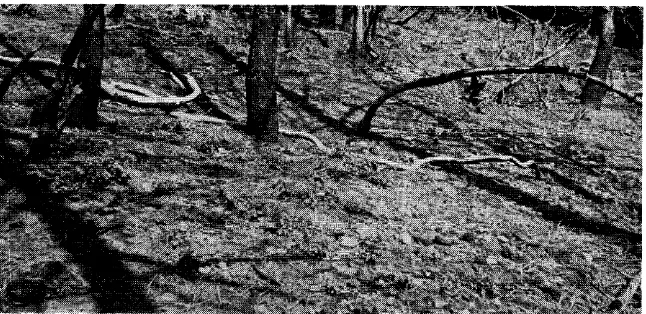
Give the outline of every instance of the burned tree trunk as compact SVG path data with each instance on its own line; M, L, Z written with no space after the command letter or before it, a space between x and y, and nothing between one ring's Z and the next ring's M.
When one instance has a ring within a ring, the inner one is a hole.
M68 125L76 127L81 127L93 130L97 129L98 119L98 107L100 99L102 73L104 53L104 44L105 22L104 5L84 5L84 15L88 16L97 15L94 20L85 40L85 44L80 52L78 65L82 79L81 83L81 87L83 91L72 103L69 114Z
M353 29L351 43L349 52L355 58L359 57L363 57L365 54L365 46L363 42L363 35L364 31L363 6L355 6L354 23L354 27Z
M247 125L248 132L260 140L267 141L276 141L279 130L279 122L278 118L279 108L277 101L276 88L277 81L276 70L278 35L280 17L274 6L255 6L252 27L250 38L250 51L248 59L248 66L249 70L246 77Z
M291 48L294 43L295 30L294 27L294 21L292 15L292 7L291 5L287 5L287 6L284 19L285 24L284 37L284 44L285 48Z
M596 49L595 56L592 62L589 72L590 75L606 80L609 74L609 66L613 57L614 26L613 17L613 9L609 7L598 7L594 9L594 24L596 28L596 33L598 37L598 44ZM589 80L584 87L580 98L583 104L594 104L599 105L606 92L606 90L598 85L593 84Z

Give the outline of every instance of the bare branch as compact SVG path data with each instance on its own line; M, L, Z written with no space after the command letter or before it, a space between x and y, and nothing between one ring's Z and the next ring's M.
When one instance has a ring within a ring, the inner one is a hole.
M610 86L602 80L584 73L566 67L556 66L526 67L494 67L471 69L464 69L456 71L418 79L417 80L393 86L386 91L378 98L372 102L358 128L358 133L365 133L369 131L371 125L371 121L379 107L388 99L401 93L412 89L435 86L466 77L489 75L520 74L536 73L537 74L557 74L575 77L582 80L586 80L598 85L617 94L631 102L641 105L642 101L635 95L621 89Z

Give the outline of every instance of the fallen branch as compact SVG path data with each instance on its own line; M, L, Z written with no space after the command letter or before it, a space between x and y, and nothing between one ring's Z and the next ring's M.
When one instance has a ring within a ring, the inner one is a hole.
M109 81L109 82L101 81L101 88L113 99L124 102L140 107L153 107L168 110L176 109L186 102L191 101L201 94L201 90L196 80L190 74L184 74L183 76L189 85L186 89L191 91L190 95L182 96L172 96L159 95L145 88L127 83Z
M188 120L196 122L201 122L219 124L241 124L241 121L229 121L205 115L201 115L189 114L175 111L169 114L179 119ZM313 135L306 132L280 128L278 133L291 137L296 137L303 138L311 142L319 149L327 154L331 153L332 149L329 148L322 143L318 138Z
M621 96L631 102L641 105L642 101L635 95L621 89L610 86L601 79L566 67L556 66L545 66L535 67L523 66L521 67L492 67L486 68L464 69L447 73L443 73L435 76L425 77L409 82L396 85L390 88L374 101L370 105L364 117L358 126L358 133L367 133L370 128L372 119L375 115L377 110L386 100L403 92L413 89L438 85L467 77L487 75L526 74L532 73L539 74L557 74L574 77L592 82Z
M127 83L111 81L101 81L101 87L105 93L111 98L120 101L126 102L132 105L148 108L152 107L161 108L165 110L171 110L180 107L182 103L190 101L194 99L201 94L201 90L196 80L190 74L185 74L178 80L182 81L184 89L192 92L188 95L184 96L173 96L159 95L154 92L142 87ZM54 59L33 57L26 64L34 69L43 70L54 70L62 68L66 68L62 63ZM24 59L18 58L0 56L0 65L9 66L14 67ZM76 69L72 67L67 67L72 73L76 73Z
M411 164L401 163L380 158L373 156L363 155L352 153L354 156L380 164L384 164L391 167L396 170L401 170L405 171L417 169L428 164L435 165L458 164L476 164L490 162L511 162L522 168L528 168L536 164L533 161L522 162L512 156L501 155L479 156L473 156L462 158L448 157L444 156L440 157L429 157L416 160Z
M318 138L313 135L306 132L301 131L297 131L281 128L280 130L279 128L279 133L287 136L304 138L310 141L316 145L316 147L328 154L332 152L332 149L329 148L322 143Z

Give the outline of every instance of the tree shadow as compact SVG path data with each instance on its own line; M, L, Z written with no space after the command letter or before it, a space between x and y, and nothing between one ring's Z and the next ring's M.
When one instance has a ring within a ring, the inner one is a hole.
M600 221L585 216L560 205L554 205L520 189L511 186L488 176L471 171L461 165L453 164L440 166L444 171L464 178L471 184L481 189L503 197L520 205L526 206L541 214L545 220L558 223L563 226L575 229L580 229L593 234L606 237L625 247L627 251L636 256L641 256L641 234L618 227L608 222ZM308 103L301 103L303 109L320 121L350 137L362 137L381 142L396 150L405 151L413 154L418 158L429 157L425 149L404 144L401 140L372 132L362 135L357 132L355 126L349 125L328 115L321 109Z
M11 182L24 192L27 201L23 204L25 209L33 211L41 216L48 229L61 247L73 256L71 260L81 266L84 278L90 283L89 291L97 305L99 312L132 312L151 313L157 311L155 304L147 295L145 288L147 281L143 276L139 276L127 268L119 257L120 253L99 237L100 231L92 222L83 218L81 213L70 208L70 203L65 196L53 192L49 187L52 182L38 178L31 177L17 172L12 175L16 179Z

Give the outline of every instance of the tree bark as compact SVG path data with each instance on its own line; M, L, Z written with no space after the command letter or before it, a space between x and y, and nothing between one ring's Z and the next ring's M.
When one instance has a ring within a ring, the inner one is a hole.
M342 6L342 23L341 30L348 32L352 30L352 20L354 8L351 6Z
M285 25L284 40L284 44L285 48L289 48L292 47L294 40L294 21L292 17L292 7L291 5L287 5L287 7L285 15Z
M374 38L376 32L377 24L380 15L386 7L384 6L374 6L368 15L369 16L366 28L363 34L363 39L366 52L370 51L371 47L370 43Z
M81 77L83 77L81 84L83 92L78 99L74 101L70 110L70 118L68 122L70 126L83 127L92 130L96 130L98 122L98 107L100 99L101 83L104 54L104 48L105 18L104 9L105 5L90 5L84 4L84 15L89 17L98 14L91 27L85 40L85 44L79 55L78 65Z
M274 6L255 6L254 10L250 42L250 51L248 61L249 71L246 76L247 126L248 132L255 136L258 140L271 142L278 140L279 122L278 118L279 108L276 93L277 78L276 73L279 21L279 14Z
M364 13L363 6L355 6L354 23L354 27L351 40L350 51L349 51L352 56L356 58L359 57L363 57L365 54L365 46L363 42L364 18L363 19Z
M597 29L598 43L594 58L589 71L590 75L606 80L609 74L609 66L613 57L614 26L613 17L613 9L610 7L596 7L594 10L595 25ZM584 87L580 98L583 104L594 104L599 106L602 99L605 96L606 90L597 85L587 81Z
M339 5L338 4L335 8L335 29L338 30L342 30L343 24L343 6Z

